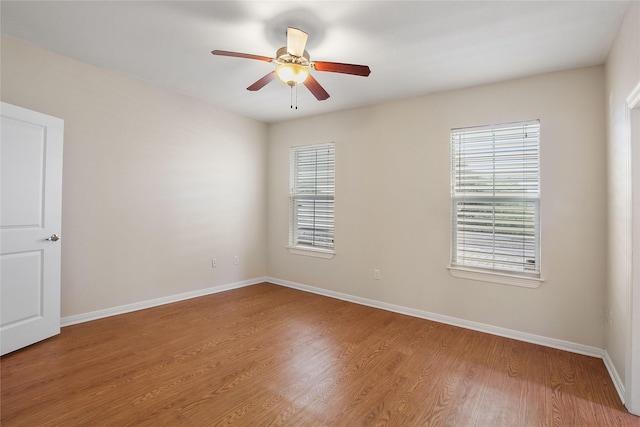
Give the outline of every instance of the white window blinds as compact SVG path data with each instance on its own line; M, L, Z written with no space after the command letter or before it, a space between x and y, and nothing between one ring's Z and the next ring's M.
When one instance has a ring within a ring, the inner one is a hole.
M335 183L335 152L334 143L328 144L291 147L290 154L290 226L289 243L291 247L331 251L334 247L334 205Z
M454 129L451 133L452 175L452 247L451 262L452 266L497 270L509 273L518 273L539 277L540 271L539 212L540 201L539 180L539 153L540 121L525 122L485 127Z

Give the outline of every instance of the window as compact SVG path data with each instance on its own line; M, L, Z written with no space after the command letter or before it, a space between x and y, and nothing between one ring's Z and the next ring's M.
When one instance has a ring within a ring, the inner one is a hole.
M335 148L333 143L292 147L290 151L290 219L289 248L324 253L333 254L334 244L334 205L335 183Z
M492 126L456 129L451 131L452 235L451 272L456 276L454 269L477 270L505 276L540 278L540 238L539 223L540 201L539 176L539 154L540 124L538 120ZM521 284L492 279L501 283Z

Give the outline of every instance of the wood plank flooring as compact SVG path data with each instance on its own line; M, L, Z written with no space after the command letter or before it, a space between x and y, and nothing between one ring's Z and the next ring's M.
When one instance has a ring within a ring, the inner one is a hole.
M432 322L269 284L262 284L64 328L60 335L1 358L1 426L272 426L640 426L640 418L626 413L601 360Z

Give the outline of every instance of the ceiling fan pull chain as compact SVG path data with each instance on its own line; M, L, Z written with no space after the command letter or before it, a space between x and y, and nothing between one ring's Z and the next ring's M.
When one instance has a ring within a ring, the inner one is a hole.
M290 108L293 109L294 109L294 104L293 100L294 96L293 92L295 86L295 108L297 111L298 107L298 96L297 85L293 85L291 86L290 87Z
M293 109L293 86L290 86L290 108Z

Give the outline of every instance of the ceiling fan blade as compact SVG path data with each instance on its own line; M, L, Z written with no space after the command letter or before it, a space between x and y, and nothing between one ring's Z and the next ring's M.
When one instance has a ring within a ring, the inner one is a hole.
M302 57L304 53L307 40L308 34L296 28L289 27L287 30L287 52L291 55L299 57Z
M315 97L319 100L326 100L330 95L326 91L317 81L310 73L303 83Z
M258 80L247 88L247 90L252 91L256 91L262 88L268 84L270 82L275 79L276 75L274 70Z
M331 62L315 61L311 65L318 71L341 73L354 75L361 76L369 76L370 72L371 72L369 67L365 65L360 65L340 63Z
M259 60L268 62L272 62L273 58L257 55L242 53L226 51L219 50L215 50L210 53L217 55L235 57L249 59Z

